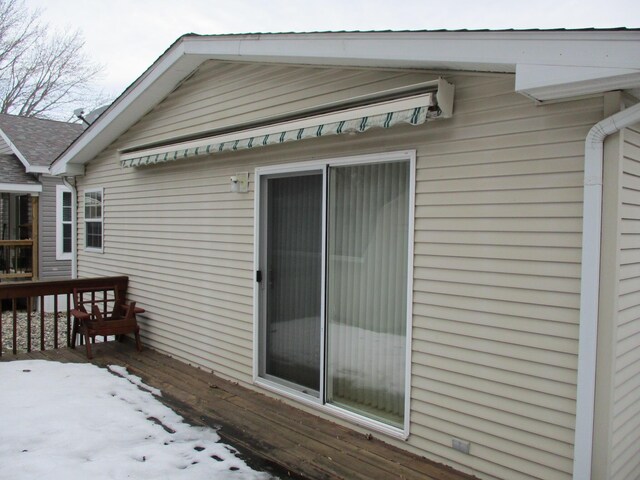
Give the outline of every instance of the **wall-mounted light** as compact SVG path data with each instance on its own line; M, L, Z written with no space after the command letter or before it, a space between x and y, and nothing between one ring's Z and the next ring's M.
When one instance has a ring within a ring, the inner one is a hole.
M238 173L230 177L230 191L234 193L244 193L248 192L248 179L249 175L246 171L242 173Z

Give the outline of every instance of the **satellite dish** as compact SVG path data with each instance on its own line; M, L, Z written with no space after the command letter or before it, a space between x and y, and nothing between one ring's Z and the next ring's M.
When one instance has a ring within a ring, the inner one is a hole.
M102 106L97 108L88 113L85 117L86 121L90 124L91 124L110 106L108 105L104 105Z

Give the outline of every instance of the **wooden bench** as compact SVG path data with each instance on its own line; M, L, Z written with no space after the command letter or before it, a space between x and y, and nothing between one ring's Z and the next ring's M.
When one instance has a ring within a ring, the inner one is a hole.
M108 337L114 335L118 338L131 333L135 335L136 347L138 351L142 350L136 314L145 312L143 308L136 307L136 302L125 303L121 293L117 286L105 288L74 288L73 293L74 309L70 311L74 318L71 344L71 348L75 348L77 335L81 334L81 344L84 337L88 359L92 359L91 343L95 341L96 336Z

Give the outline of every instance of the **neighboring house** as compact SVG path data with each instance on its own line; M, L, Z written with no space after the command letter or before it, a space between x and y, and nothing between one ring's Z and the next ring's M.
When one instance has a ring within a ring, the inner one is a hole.
M71 274L72 224L71 220L72 198L70 189L63 185L62 178L49 175L49 165L83 130L82 125L43 119L0 114L0 215L2 226L0 241L0 281L34 279L69 278Z
M78 201L78 276L130 275L130 295L148 311L141 321L147 345L403 448L486 479L640 479L640 31L400 32L185 36L179 39L52 164L52 173L76 177Z

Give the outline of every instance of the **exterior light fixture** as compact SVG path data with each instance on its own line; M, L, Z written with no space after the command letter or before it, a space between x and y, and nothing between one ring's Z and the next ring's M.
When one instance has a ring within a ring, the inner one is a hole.
M238 173L230 177L230 191L233 193L244 193L248 192L248 179L249 175L246 171L242 173Z

